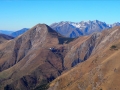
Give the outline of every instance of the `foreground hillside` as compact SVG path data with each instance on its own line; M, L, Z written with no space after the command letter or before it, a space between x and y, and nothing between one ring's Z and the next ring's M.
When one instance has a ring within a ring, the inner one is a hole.
M65 73L56 79L51 83L49 89L47 90L120 90L120 85L119 87L120 81L120 67L119 63L120 47L120 27L116 27L112 29L111 30L102 32L102 37L101 41L97 47L98 50L97 51L94 55L84 62L79 64L69 71ZM102 49L99 49L100 48Z

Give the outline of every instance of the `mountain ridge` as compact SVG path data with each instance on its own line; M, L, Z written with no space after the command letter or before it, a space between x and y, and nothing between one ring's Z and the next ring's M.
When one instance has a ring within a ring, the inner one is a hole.
M100 32L106 29L112 28L116 26L120 26L120 23L118 22L112 24L108 24L104 22L97 20L92 20L94 21L89 20L89 21L74 22L68 21L63 21L56 23L51 24L50 27L62 35L66 37L68 37L75 38L80 36L89 35L95 32ZM14 37L16 37L22 34L28 30L30 29L28 28L23 28L23 29L15 31L16 32L6 31L1 31L1 33L13 36Z
M10 35L14 37L16 37L24 33L28 30L30 29L28 28L24 28L20 30L18 30L16 31L11 33Z
M101 32L103 30L111 28L115 26L120 26L120 23L118 22L117 22L113 24L107 24L104 22L96 20L92 21L88 20L90 21L73 22L67 21L63 21L56 23L51 24L50 26L55 30L61 34L68 37L75 37L73 38L86 35L89 35L95 32Z
M0 30L0 34L4 34L9 35L12 33L13 33L13 31L5 30Z

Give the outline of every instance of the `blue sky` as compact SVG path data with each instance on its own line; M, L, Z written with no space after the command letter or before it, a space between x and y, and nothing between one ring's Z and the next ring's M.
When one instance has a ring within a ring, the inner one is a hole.
M0 30L18 30L25 27L28 28L30 28L39 23L45 23L49 25L55 22L64 21L81 22L79 21L97 20L103 21L109 24L111 24L115 22L120 22L120 1L118 0L0 0Z

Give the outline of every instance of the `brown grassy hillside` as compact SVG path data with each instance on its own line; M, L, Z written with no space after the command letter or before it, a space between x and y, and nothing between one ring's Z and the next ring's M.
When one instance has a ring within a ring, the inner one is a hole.
M116 27L112 29L107 31L104 31L100 34L102 34L102 37L98 38L98 40L101 39L101 40L97 46L96 49L96 51L94 51L92 56L87 60L79 64L69 71L65 73L56 79L52 82L51 81L50 88L47 90L119 90L120 88L119 83L120 85L120 67L119 63L120 47L120 39L119 41L120 33L120 27Z

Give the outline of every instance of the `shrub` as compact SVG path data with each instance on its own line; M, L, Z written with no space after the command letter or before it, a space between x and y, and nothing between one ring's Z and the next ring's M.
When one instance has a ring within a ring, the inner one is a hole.
M115 45L113 45L109 48L116 50L117 50L117 46Z

